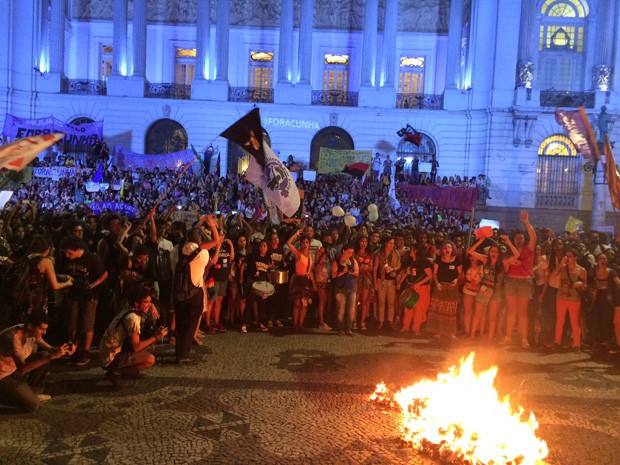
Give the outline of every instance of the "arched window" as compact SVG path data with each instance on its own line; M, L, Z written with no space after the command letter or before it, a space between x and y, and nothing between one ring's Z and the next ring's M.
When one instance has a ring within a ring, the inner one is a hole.
M584 66L585 59L586 19L589 13L587 4L579 0L545 0L542 4L540 11L542 18L539 33L539 44L538 77L540 90L568 91L580 91L584 90L585 81Z
M227 170L239 174L245 173L246 170L249 164L249 154L242 149L239 145L233 142L228 142L227 166ZM271 147L271 142L269 134L263 130L263 140Z
M537 206L576 208L578 204L581 166L580 159L574 146L568 137L557 134L546 138L539 147L538 154L537 179Z
M147 131L145 139L145 154L161 154L172 153L188 149L188 136L186 131L180 123L170 119L161 119L154 122Z
M311 143L310 164L310 169L317 170L321 147L344 150L350 150L354 149L354 143L352 137L343 129L336 126L329 126L318 131L313 138Z
M396 156L398 160L402 159L405 161L404 170L405 175L412 175L412 167L417 164L419 173L426 172L430 172L432 159L436 158L436 147L434 142L428 135L418 131L421 137L421 141L419 146L415 145L404 137L399 141L396 152Z

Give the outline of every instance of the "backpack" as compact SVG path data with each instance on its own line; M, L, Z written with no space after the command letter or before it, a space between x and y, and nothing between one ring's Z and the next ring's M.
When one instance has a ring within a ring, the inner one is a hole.
M31 304L30 269L30 262L28 257L23 257L12 264L5 274L2 281L2 294L11 305L13 309L12 319L16 322L22 322L23 318L29 313Z
M180 250L179 253L179 260L176 266L173 283L173 296L175 300L180 301L189 300L198 294L202 288L194 285L191 279L191 271L190 264L201 250L199 247L186 257Z

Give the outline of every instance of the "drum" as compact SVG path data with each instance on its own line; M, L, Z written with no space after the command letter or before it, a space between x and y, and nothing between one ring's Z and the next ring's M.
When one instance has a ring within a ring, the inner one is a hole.
M408 286L401 293L399 297L400 305L409 310L413 309L418 302L420 298L419 294L412 288Z
M273 285L266 281L258 281L252 284L252 292L263 299L267 298L274 294L275 290Z
M273 284L287 284L289 281L289 270L275 269L270 271L270 282Z

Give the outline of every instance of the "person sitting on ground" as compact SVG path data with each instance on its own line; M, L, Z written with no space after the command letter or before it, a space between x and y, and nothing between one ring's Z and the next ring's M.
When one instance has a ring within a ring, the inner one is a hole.
M70 344L64 344L60 347L53 347L43 340L49 324L48 315L40 309L30 313L25 323L12 326L0 332L0 402L15 407L24 412L33 412L39 407L42 401L50 400L51 396L43 394L50 361L66 355L72 355L76 348Z
M113 319L102 338L99 351L99 356L102 367L106 372L105 377L116 387L120 387L122 377L134 376L141 371L150 367L155 363L154 355L144 350L154 344L157 340L161 340L167 335L168 329L162 326L156 330L155 335L145 339L141 339L143 320L151 309L151 295L149 289L145 287L139 287L128 298L128 308L122 311Z

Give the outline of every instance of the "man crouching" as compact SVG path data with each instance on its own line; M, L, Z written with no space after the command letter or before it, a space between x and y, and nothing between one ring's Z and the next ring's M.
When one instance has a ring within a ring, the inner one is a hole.
M76 348L70 344L64 344L60 347L53 347L43 340L49 324L48 316L42 311L36 310L29 314L25 323L10 327L0 332L0 403L10 405L26 412L36 411L42 401L50 400L50 396L43 393L45 382L49 369L49 362L65 355L72 355Z
M100 345L99 356L102 367L106 370L105 378L115 387L121 387L121 378L134 375L156 363L154 355L145 351L145 349L166 336L168 331L165 327L158 328L155 335L144 339L140 338L143 326L143 321L151 309L151 295L149 289L140 286L129 296L128 307L122 311L112 320L103 337Z

